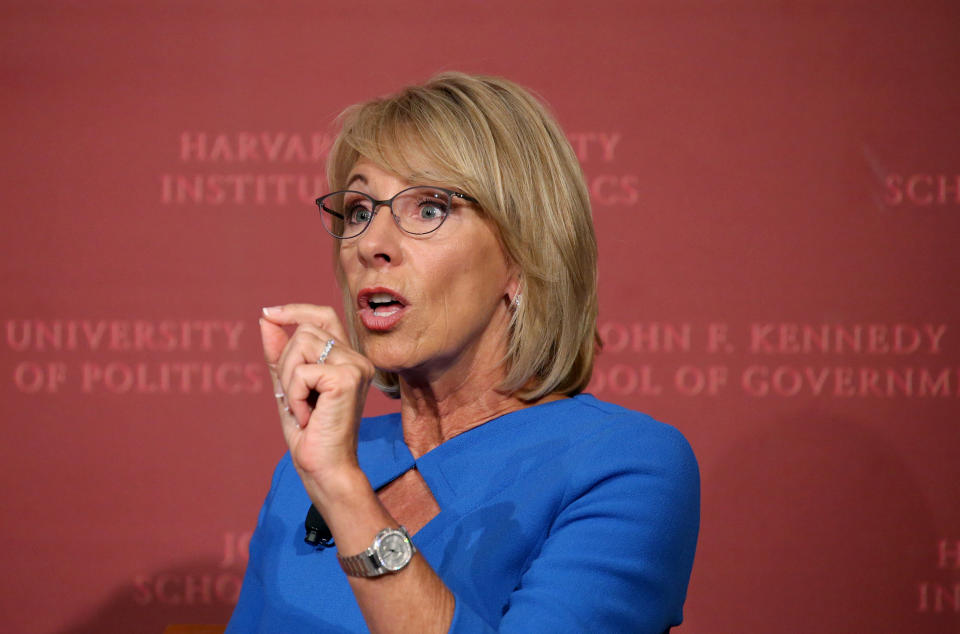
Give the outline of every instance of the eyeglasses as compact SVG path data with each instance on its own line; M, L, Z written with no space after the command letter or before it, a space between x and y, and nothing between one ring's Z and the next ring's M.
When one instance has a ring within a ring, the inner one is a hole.
M455 197L477 204L477 200L464 194L443 188L428 186L414 186L401 191L388 200L378 200L365 193L351 190L334 192L316 199L325 230L335 238L344 239L356 237L365 231L380 207L385 205L389 207L394 220L400 229L411 235L425 235L437 230L449 215Z

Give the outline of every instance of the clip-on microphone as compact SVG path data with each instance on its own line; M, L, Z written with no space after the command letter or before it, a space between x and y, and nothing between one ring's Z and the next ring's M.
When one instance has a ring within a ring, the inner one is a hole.
M325 521L314 505L311 505L306 516L305 524L306 535L304 541L311 545L321 549L329 548L335 546L331 533Z

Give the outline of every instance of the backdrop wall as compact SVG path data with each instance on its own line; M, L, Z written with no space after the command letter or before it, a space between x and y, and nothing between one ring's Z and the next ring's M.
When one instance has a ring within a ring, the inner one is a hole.
M0 368L4 502L0 604L6 632L159 632L167 622L226 622L238 592L251 529L283 446L256 331L259 307L292 301L337 304L328 240L314 211L336 116L345 106L449 69L504 75L539 92L556 112L583 164L592 194L601 255L601 326L606 342L591 389L598 396L654 415L682 429L699 456L703 483L702 531L682 631L691 634L726 632L951 632L960 627L960 292L960 91L958 85L960 6L955 2L768 1L426 2L26 2L2 2L3 230ZM392 404L377 396L367 411L380 414Z

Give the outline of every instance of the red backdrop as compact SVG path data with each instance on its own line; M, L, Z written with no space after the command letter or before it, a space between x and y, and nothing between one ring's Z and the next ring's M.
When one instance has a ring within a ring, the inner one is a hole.
M283 445L258 348L256 321L260 306L292 301L338 303L330 268L330 245L313 211L335 115L345 106L449 69L504 75L534 89L551 104L581 158L593 196L601 253L601 324L607 342L591 391L673 423L689 437L700 460L703 481L702 532L681 632L949 632L960 628L960 294L960 92L958 88L960 5L953 1L879 2L660 1L403 3L272 2L104 2L2 2L3 205L2 384L5 573L0 581L3 630L20 632L159 632L167 622L226 622L239 588L248 537ZM367 410L380 413L391 405L378 396Z

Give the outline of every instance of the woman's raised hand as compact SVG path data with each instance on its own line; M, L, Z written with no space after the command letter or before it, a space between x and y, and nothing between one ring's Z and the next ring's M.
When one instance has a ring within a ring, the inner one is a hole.
M295 466L309 489L308 479L318 486L338 469L344 467L356 467L357 433L368 389L374 375L374 367L370 361L351 347L345 330L334 310L329 307L306 304L289 304L264 309L260 325L265 358L272 378L284 434ZM283 326L296 326L294 333L289 336Z

